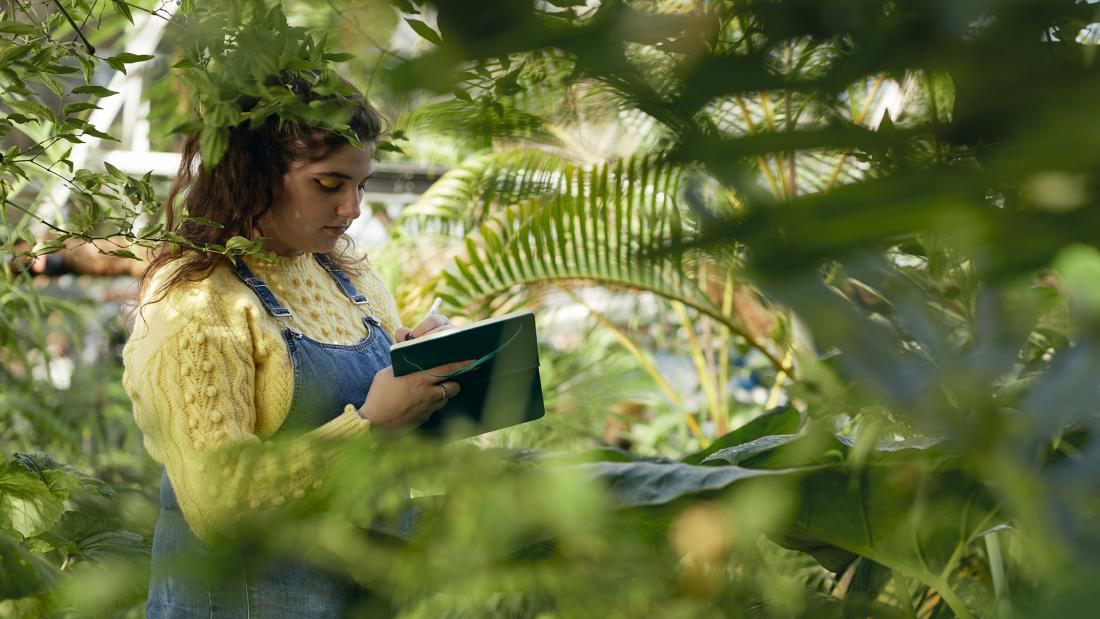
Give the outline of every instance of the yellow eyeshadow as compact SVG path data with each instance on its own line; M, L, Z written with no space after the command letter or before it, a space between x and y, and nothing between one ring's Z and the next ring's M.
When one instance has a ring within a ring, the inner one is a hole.
M340 182L332 179L321 178L316 180L319 184L326 188L332 189L336 188L340 186Z

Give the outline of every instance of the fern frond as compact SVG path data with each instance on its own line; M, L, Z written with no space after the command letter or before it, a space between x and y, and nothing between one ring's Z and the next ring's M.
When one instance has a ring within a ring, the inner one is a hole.
M492 148L494 141L528 141L551 145L557 141L541 116L510 107L494 108L477 101L471 102L456 99L425 105L417 108L397 124L403 130L412 135L423 134L457 143L470 152L486 151Z
M427 228L446 234L458 234L475 229L485 222L495 205L510 205L533 197L564 192L565 188L564 179L567 171L574 168L575 164L563 157L542 150L522 149L484 154L470 158L461 165L449 170L413 204L404 209L396 222L396 227L415 230Z

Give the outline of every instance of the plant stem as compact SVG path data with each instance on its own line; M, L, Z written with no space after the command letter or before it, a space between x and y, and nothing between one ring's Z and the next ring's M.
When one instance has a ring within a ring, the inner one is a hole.
M1000 619L1011 619L1013 615L1009 599L1003 558L1000 547L998 533L993 532L986 535L985 539L995 596L995 608L996 616Z
M944 601L951 609L959 619L974 619L974 616L955 592L951 589L946 580L941 580L940 582L932 583L933 588L940 594Z
M73 28L78 36L84 44L89 55L95 55L95 48L84 35L79 27L68 12L61 3L60 0L55 0L55 4Z
M718 384L720 391L720 406L726 413L727 422L729 421L730 401L730 391L728 387L729 377L729 351L731 335L729 328L723 325L719 339L718 352L720 356L719 361ZM735 284L732 271L727 270L723 288L722 311L726 315L732 315L734 289Z
M910 619L916 619L916 613L912 601L912 594L909 587L908 578L896 570L891 570L894 581L896 596L902 609Z
M712 373L707 365L703 352L695 333L694 324L683 303L673 300L673 307L680 316L688 335L692 359L711 412L711 417L715 425L716 435L723 425L722 420L722 413L719 409L719 402L716 389L710 378Z

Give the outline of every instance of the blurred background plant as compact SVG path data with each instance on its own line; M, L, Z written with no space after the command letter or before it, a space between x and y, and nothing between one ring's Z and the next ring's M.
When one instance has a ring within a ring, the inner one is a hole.
M1096 9L1072 0L957 3L935 0L584 1L322 0L192 3L66 0L12 4L0 22L2 253L0 385L0 564L0 616L141 614L143 561L155 516L156 469L144 455L117 377L134 258L153 242L174 240L158 212L179 131L203 131L205 157L216 158L223 129L240 121L239 98L279 70L333 67L370 95L393 123L359 233L411 324L437 294L456 318L475 319L527 307L538 312L547 419L448 447L408 440L355 451L347 470L293 513L275 513L236 535L249 552L302 552L361 579L395 606L359 608L362 616L455 617L807 616L960 617L1092 616L1097 572L1097 386L1100 260L1096 247L1099 135L1093 130ZM398 491L411 481L423 518L412 536L370 528L377 516L405 509ZM233 239L204 249L232 254L256 250ZM77 274L47 277L56 271L115 273L116 280ZM303 113L273 98L270 113ZM72 258L88 242L101 251Z

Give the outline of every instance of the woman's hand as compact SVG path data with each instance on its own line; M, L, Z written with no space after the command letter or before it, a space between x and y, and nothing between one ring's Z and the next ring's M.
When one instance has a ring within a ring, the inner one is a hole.
M373 427L396 430L418 426L428 419L431 414L444 406L447 400L458 394L461 388L458 382L447 380L441 381L438 376L447 375L468 365L473 361L464 361L443 365L398 377L394 377L392 365L380 370L375 376L363 405L359 410L360 416L371 421Z
M395 332L395 338L397 342L401 342L456 328L449 320L446 316L439 314L431 314L414 328L399 327Z

